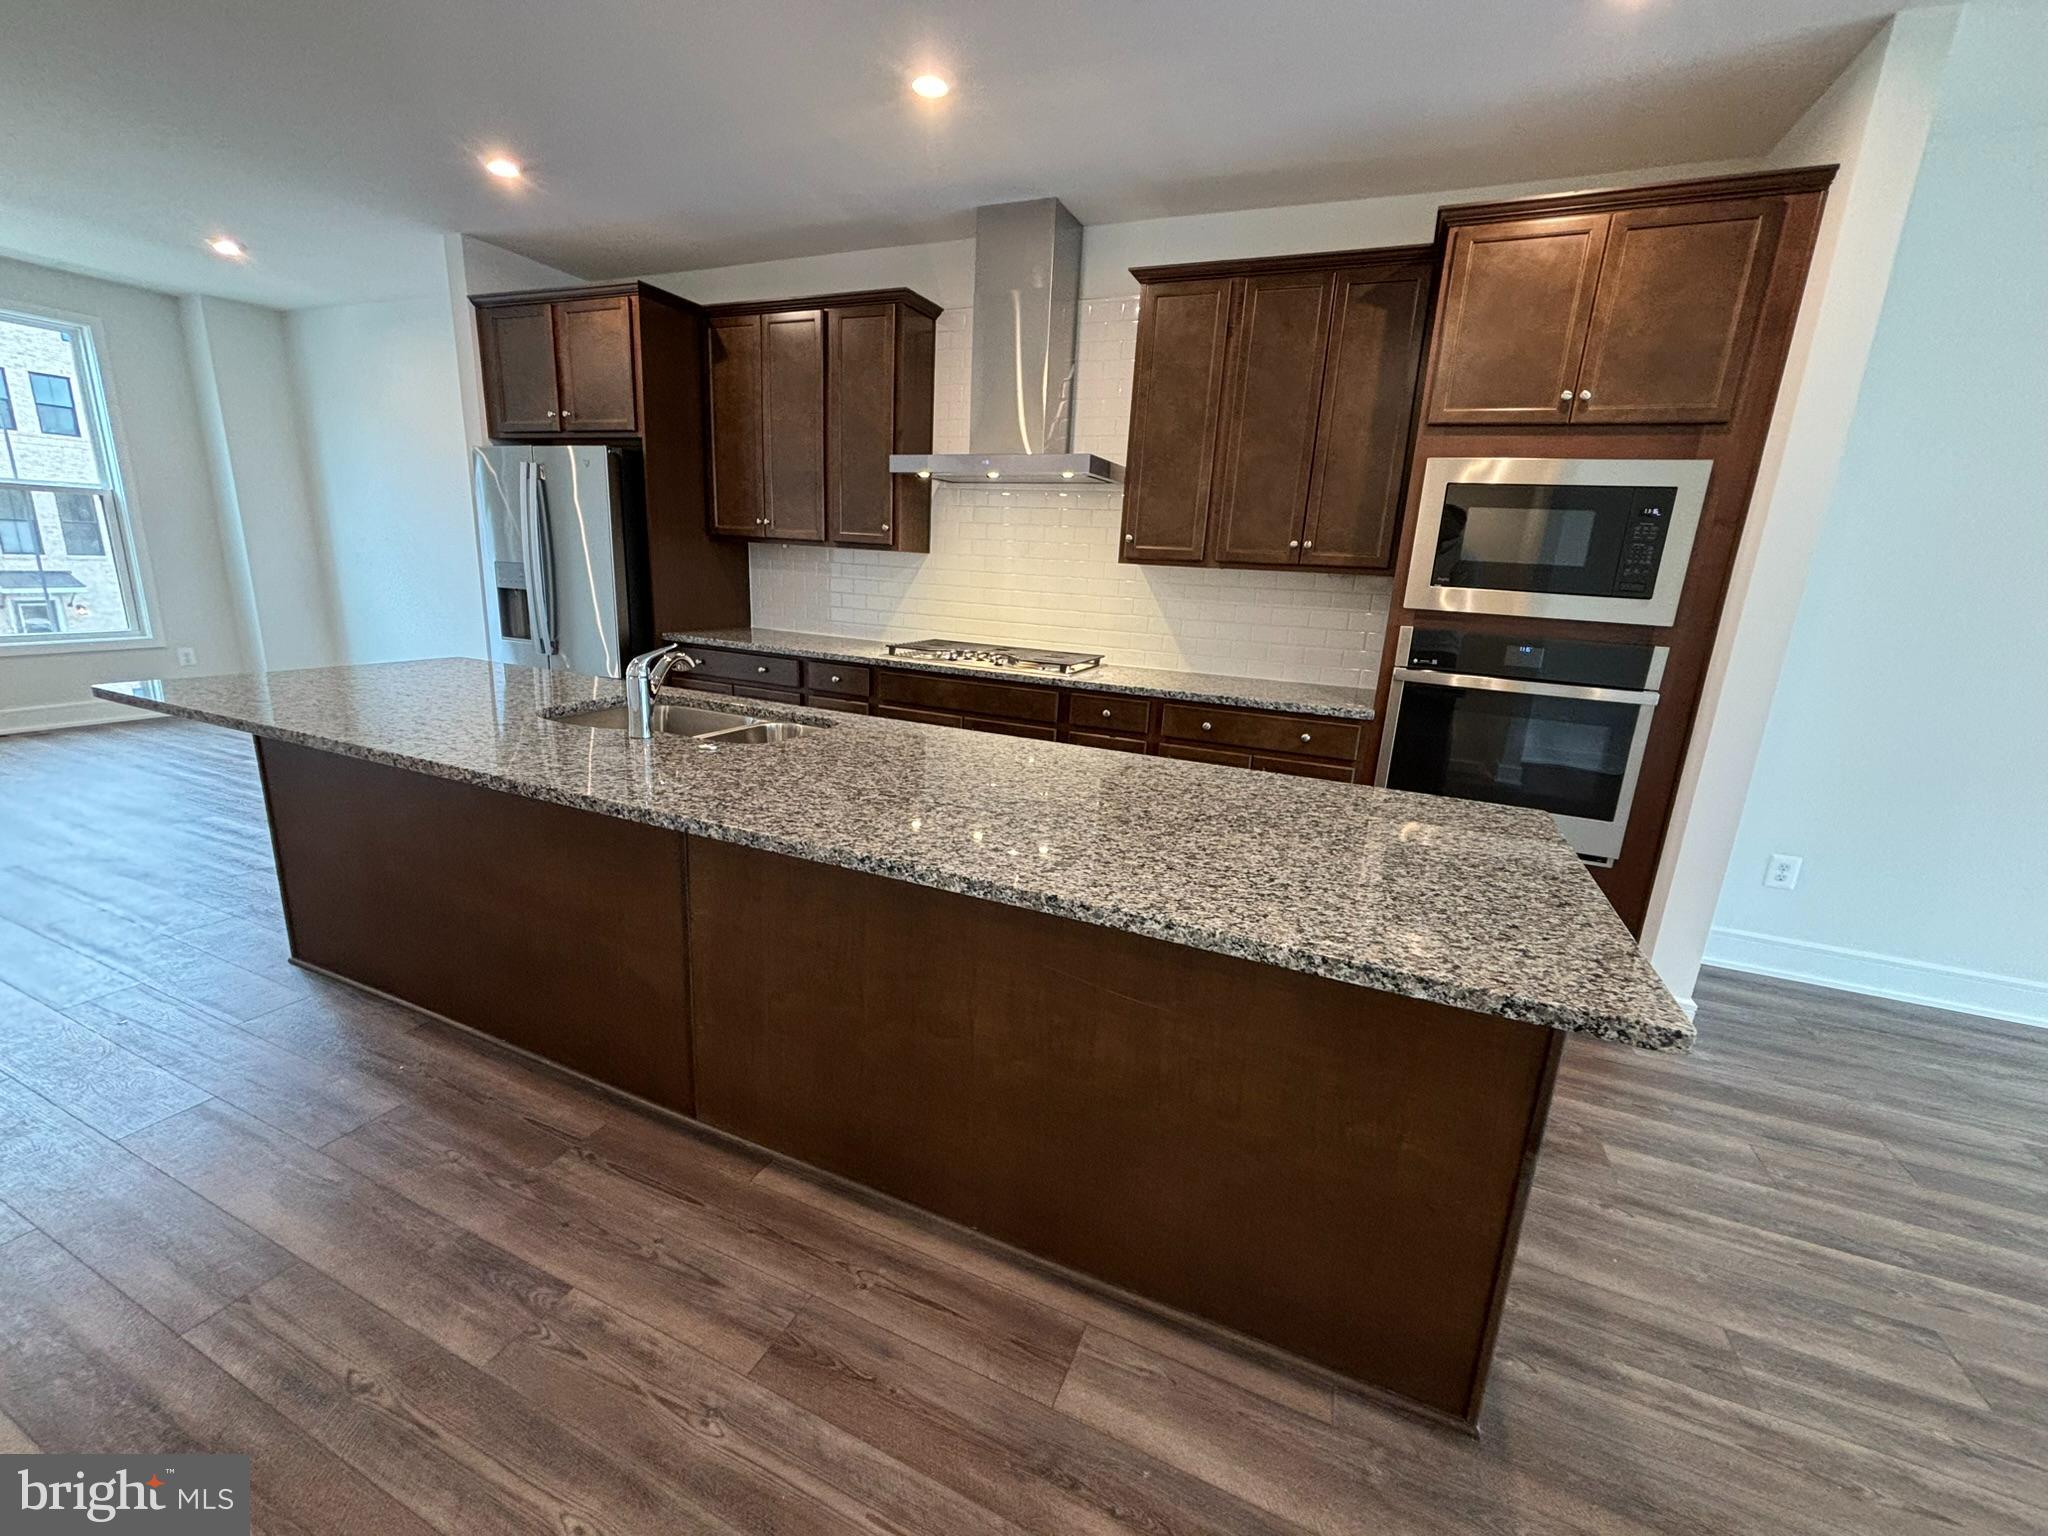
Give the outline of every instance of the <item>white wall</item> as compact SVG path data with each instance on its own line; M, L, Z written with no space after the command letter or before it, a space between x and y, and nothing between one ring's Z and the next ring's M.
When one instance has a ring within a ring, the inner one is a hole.
M0 655L0 732L133 716L133 711L96 703L87 692L93 682L236 669L247 663L237 623L237 597L227 575L206 440L176 299L129 286L0 258L0 305L92 319L124 474L127 506L139 553L153 639L140 646L35 656ZM196 666L182 670L175 663L175 649L184 645L196 652Z
M1651 963L1681 999L1692 994L1772 695L1822 517L1832 492L1958 13L1952 8L1897 15L1769 157L1778 165L1839 162L1814 259L1679 789L1644 932Z
M294 311L287 322L293 373L304 410L310 480L333 576L336 624L341 660L352 663L483 653L484 625L468 475L462 380L448 301L438 294L419 299Z
M1828 506L1714 919L1707 961L2048 1024L2048 691L2040 682L2048 619L2037 590L2048 562L2048 166L2048 11L1973 5L1961 16L1834 491ZM1805 858L1796 891L1766 890L1762 867L1774 851Z
M180 303L213 473L225 560L236 595L244 649L251 667L285 669L333 664L339 654L332 572L308 477L300 402L290 365L287 320L281 311L222 299L187 296Z

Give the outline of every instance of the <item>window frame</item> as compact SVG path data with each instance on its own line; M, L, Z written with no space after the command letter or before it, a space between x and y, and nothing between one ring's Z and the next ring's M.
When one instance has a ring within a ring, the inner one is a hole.
M19 430L15 414L11 392L4 368L0 368L0 432L15 432Z
M43 547L33 499L33 492L13 481L0 482L0 492L19 490L27 504L27 525L29 529L30 548L17 550L0 545L0 555L13 555L23 557L43 557L48 553ZM14 524L20 522L19 518L0 515L0 523Z
M109 551L104 518L97 503L101 493L92 491L65 491L55 493L56 513L60 540L65 557L92 558L109 558ZM73 547L73 529L66 517L65 502L67 497L81 499L86 505L92 539L96 548L83 550Z
M79 493L102 497L100 522L130 625L126 630L91 633L62 631L50 636L0 638L0 664L7 658L124 650L162 650L163 644L154 627L155 585L146 544L132 513L127 445L120 423L117 391L106 373L100 339L103 328L97 316L57 308L18 303L0 294L0 319L72 332L79 387L73 392L74 410L89 423L101 475L97 485L50 483L0 476L0 484L30 492Z

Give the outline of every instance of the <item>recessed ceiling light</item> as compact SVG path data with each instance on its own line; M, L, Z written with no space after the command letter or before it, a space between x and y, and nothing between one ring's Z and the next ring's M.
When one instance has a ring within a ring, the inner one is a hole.
M948 81L934 74L925 73L912 80L911 89L918 95L927 99L937 99L946 96L951 89Z
M520 179L523 175L523 167L519 161L508 156L500 154L485 158L482 162L484 169L493 176L502 180L512 181Z
M210 250L219 256L227 259L238 260L245 258L247 253L245 248L238 240L226 235L218 235L210 238L205 242Z

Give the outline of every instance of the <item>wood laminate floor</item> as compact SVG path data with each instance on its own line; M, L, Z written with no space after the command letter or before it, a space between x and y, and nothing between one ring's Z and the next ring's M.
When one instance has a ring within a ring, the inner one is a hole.
M249 742L196 725L142 723L0 741L0 1451L248 1451L260 1530L305 1532L894 1532L2003 1533L2048 1530L2048 1034L1720 974L1704 982L1697 1052L1656 1058L1575 1040L1567 1052L1478 1442L1357 1399L1313 1372L1134 1308L926 1221L629 1107L473 1038L290 967Z

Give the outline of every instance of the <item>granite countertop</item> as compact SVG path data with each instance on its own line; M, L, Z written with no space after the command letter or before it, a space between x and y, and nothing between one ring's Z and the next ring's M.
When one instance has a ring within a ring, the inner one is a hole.
M452 659L96 686L98 697L529 797L1059 915L1367 987L1654 1049L1686 1049L1695 1031L1548 817L1527 810L882 719L699 696L691 702L727 712L813 721L830 727L780 744L711 750L677 737L634 743L620 731L577 725L573 712L619 699L616 681Z
M1368 721L1374 718L1371 691L1330 685L1105 664L1077 674L1033 673L888 655L887 642L755 627L670 632L663 637L686 645L697 644L848 663L884 663L893 667L1076 689L1130 693L1210 705L1282 710L1301 714Z

